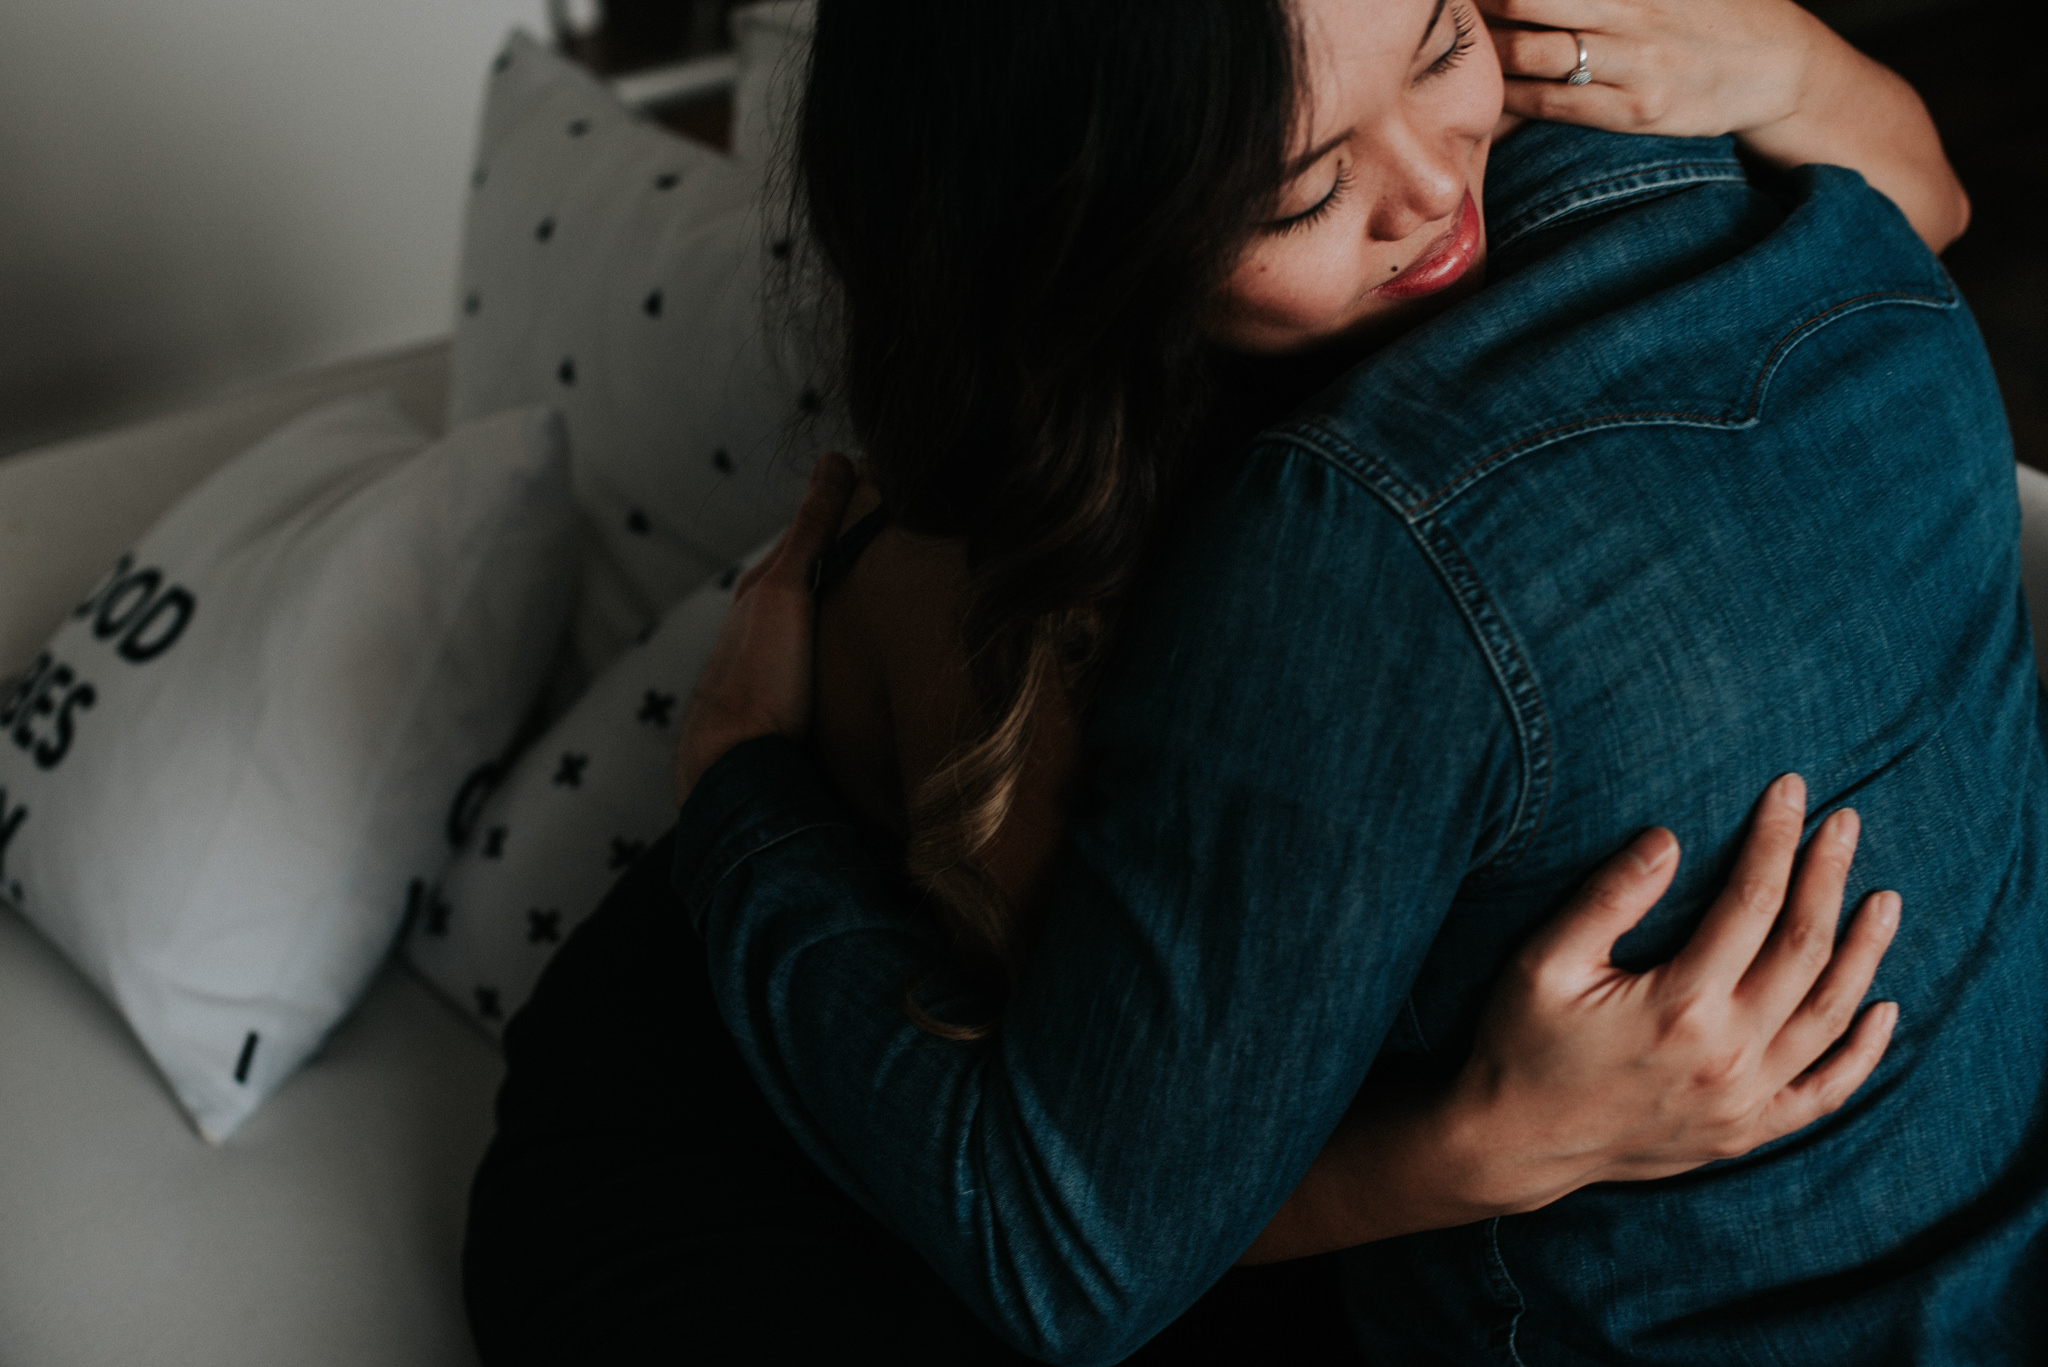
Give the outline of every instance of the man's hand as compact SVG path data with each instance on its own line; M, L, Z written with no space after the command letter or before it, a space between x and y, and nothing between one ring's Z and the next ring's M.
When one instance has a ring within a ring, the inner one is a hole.
M795 520L768 555L743 576L711 654L695 686L682 725L675 770L677 802L685 802L702 774L729 750L743 741L770 734L804 736L811 721L814 608L812 577L816 563L832 543L856 484L855 470L847 458L833 452L818 460Z

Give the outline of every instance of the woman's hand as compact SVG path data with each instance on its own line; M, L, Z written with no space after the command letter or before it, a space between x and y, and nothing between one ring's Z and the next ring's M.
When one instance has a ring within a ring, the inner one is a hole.
M1678 867L1678 843L1668 831L1653 829L1592 877L1569 908L1524 947L1495 991L1453 1103L1478 1120L1473 1143L1494 1144L1513 1136L1520 1158L1483 1199L1504 1209L1533 1209L1592 1181L1660 1178L1742 1153L1799 1129L1840 1107L1884 1054L1898 1012L1894 1003L1857 1011L1896 929L1900 900L1892 891L1869 894L1839 948L1834 938L1860 825L1854 810L1837 810L1817 831L1786 897L1804 818L1805 784L1790 774L1766 790L1732 878L1684 949L1670 962L1637 974L1612 964L1610 949L1660 898Z
M719 758L744 740L772 734L802 737L811 721L815 608L811 581L816 563L832 543L856 484L854 467L842 454L826 454L816 463L796 518L768 554L739 580L734 601L691 696L681 728L675 774L678 803L686 801L700 776Z
M1932 250L1942 251L1966 228L1970 209L1921 100L1901 78L1860 53L1793 0L1477 0L1488 17L1507 83L1505 107L1510 114L1626 132L1678 136L1735 135L1754 156L1781 169L1817 161L1849 166L1897 204ZM1582 41L1589 81L1568 85Z
M1854 811L1836 811L1816 833L1792 882L1804 814L1805 785L1788 774L1759 801L1736 871L1685 948L1670 962L1637 974L1613 964L1611 948L1661 898L1677 868L1678 843L1667 830L1648 831L1593 875L1565 910L1518 953L1490 1001L1471 1057L1448 1090L1365 1100L1337 1131L1300 1187L1243 1260L1270 1261L1537 1208L1592 1182L1657 1178L1737 1155L1794 1131L1839 1108L1881 1060L1898 1015L1894 1003L1857 1011L1897 925L1900 899L1890 891L1870 894L1839 947L1834 937L1859 825Z

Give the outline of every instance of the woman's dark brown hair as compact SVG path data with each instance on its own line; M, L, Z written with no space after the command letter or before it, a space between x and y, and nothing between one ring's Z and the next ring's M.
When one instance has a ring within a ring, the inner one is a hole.
M1004 906L977 858L1003 822L1039 713L1051 697L1083 698L1121 601L1213 411L1214 381L1201 329L1204 310L1256 224L1272 213L1294 114L1298 46L1286 0L821 0L797 146L797 199L836 295L846 401L891 518L914 531L963 539L972 573L964 636L980 716L977 736L909 795L910 873L931 896L964 963L1013 975L1026 949L1017 908Z

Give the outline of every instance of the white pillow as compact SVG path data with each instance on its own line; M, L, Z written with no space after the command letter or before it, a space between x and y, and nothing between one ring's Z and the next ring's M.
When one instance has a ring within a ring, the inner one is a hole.
M725 616L740 567L732 567L674 607L645 641L624 651L556 725L524 752L504 784L480 807L458 797L450 822L462 845L438 885L423 880L415 887L406 953L413 966L494 1037L527 997L553 951L601 901L634 857L674 822L673 757L682 711Z
M521 411L464 427L430 448L387 396L338 403L292 424L221 469L171 509L79 608L0 706L9 743L0 746L0 889L117 1004L207 1139L222 1140L312 1051L352 1004L391 945L412 871L440 858L445 797L482 756L502 751L532 703L567 616L579 543L560 428L544 411Z
M526 35L514 33L497 59L489 83L465 236L451 380L451 422L525 403L548 403L563 412L570 438L577 496L597 535L573 632L582 664L592 674L682 596L784 524L795 506L811 450L803 422L822 406L817 388L783 345L766 287L775 253L759 214L759 175L715 151L665 131L619 103L603 84Z
M770 170L791 151L815 21L815 0L764 0L734 9L730 20L738 57L732 141L735 160Z

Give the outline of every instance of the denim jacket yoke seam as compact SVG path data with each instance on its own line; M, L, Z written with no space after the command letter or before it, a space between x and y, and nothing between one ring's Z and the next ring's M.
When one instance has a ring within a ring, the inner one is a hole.
M1500 693L1516 735L1520 773L1514 812L1494 847L1475 859L1468 878L1478 883L1510 870L1540 828L1547 806L1553 770L1551 728L1535 673L1512 630L1477 571L1449 531L1428 511L1417 513L1412 489L1396 470L1319 424L1304 424L1274 433L1276 443L1296 450L1358 484L1381 502L1402 524L1419 551L1456 604Z
M1758 424L1772 377L1796 345L1829 324L1868 308L1892 305L1941 309L1954 308L1960 300L1952 288L1940 296L1902 289L1867 292L1833 302L1788 327L1768 348L1756 368L1756 377L1741 408L1723 413L1651 409L1615 411L1582 415L1512 439L1455 474L1436 489L1416 495L1412 511L1416 516L1428 516L1441 510L1497 469L1516 459L1568 438L1620 427L1641 426L1681 426L1741 430Z
M1458 604L1500 690L1516 732L1521 771L1515 813L1497 844L1476 861L1470 878L1480 883L1509 872L1540 830L1554 778L1553 739L1538 677L1505 612L1441 518L1460 496L1515 459L1576 436L1631 426L1683 426L1743 430L1759 422L1772 377L1798 343L1834 322L1866 309L1888 305L1948 309L1960 303L1952 285L1939 295L1905 288L1865 291L1828 301L1784 329L1764 350L1739 405L1718 413L1652 409L1587 414L1520 436L1488 453L1432 490L1421 490L1387 461L1369 456L1320 420L1291 424L1273 436L1343 474L1370 492L1401 520L1417 547ZM1725 178L1697 173L1683 179L1656 179L1655 190ZM1655 177L1633 176L1625 179L1641 183Z

